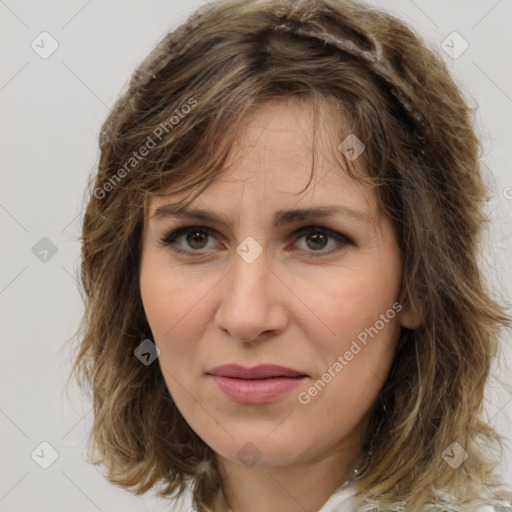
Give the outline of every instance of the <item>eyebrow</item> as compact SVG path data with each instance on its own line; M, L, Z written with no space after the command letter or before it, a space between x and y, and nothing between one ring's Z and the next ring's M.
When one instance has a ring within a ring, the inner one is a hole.
M330 205L307 208L284 210L280 210L275 213L273 225L275 228L290 224L310 218L318 218L335 216L337 215L347 217L359 221L368 222L369 218L368 214L358 210L342 205ZM157 208L151 218L162 219L172 217L178 217L194 219L218 224L230 228L230 222L225 218L210 211L198 209L190 209L186 206L181 206L172 204L168 204Z

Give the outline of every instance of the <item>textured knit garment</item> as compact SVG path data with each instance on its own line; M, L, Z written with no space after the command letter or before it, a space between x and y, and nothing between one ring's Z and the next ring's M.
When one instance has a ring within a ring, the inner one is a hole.
M334 493L322 507L318 512L358 512L358 502L353 487L349 487L343 486ZM494 507L489 505L475 505L475 508L470 512L512 512L512 506L498 506ZM451 511L440 508L432 510L432 512L449 512Z
M357 498L353 486L345 484L332 494L328 500L323 505L318 512L359 512L360 499ZM512 512L512 505L503 503L499 505L493 506L482 504L471 507L467 512ZM222 493L219 493L215 506L215 510L219 512L234 512L228 506ZM432 512L453 512L446 508L439 507L432 509ZM184 509L188 512L190 509Z

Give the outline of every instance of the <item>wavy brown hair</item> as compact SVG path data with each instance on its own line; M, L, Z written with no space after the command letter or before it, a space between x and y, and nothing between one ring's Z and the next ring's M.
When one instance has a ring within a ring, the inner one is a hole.
M497 498L500 484L494 472L501 445L499 435L482 419L484 391L502 327L511 323L503 308L491 298L478 264L486 191L479 165L479 144L473 129L472 112L440 57L402 22L389 14L349 0L227 0L206 6L165 37L135 71L128 86L102 127L99 166L91 181L83 227L81 277L85 307L74 371L81 384L92 390L94 419L90 440L95 462L105 465L108 479L139 494L155 488L161 496L180 495L190 482L198 511L213 511L222 486L213 451L192 430L173 403L157 363L145 366L134 355L134 348L152 335L142 305L138 282L142 235L151 194L188 192L189 202L218 177L239 131L241 118L265 102L295 100L312 106L315 117L326 104L339 125L340 140L354 132L367 146L356 165L339 155L351 175L375 187L380 206L393 222L404 263L400 303L409 305L421 324L414 330L402 329L392 368L367 431L372 456L366 469L356 482L358 493L366 498L364 509L422 511L442 502L456 511L476 498ZM468 452L467 462L454 470L441 455L455 441Z

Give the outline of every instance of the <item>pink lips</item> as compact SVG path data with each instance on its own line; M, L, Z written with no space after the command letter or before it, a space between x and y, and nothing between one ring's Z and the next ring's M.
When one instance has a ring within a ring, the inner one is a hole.
M221 391L229 398L239 403L248 404L257 404L268 403L276 400L290 391L301 383L308 375L302 372L276 365L261 365L251 368L246 368L232 363L214 368L207 373L216 383Z

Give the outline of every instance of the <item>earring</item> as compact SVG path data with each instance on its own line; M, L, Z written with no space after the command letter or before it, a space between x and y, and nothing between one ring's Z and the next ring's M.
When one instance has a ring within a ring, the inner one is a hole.
M375 432L372 436L370 441L366 452L366 456L362 464L356 466L353 471L352 480L359 480L368 468L373 458L375 440L380 433L382 423L379 423ZM387 418L387 409L386 404L382 403L382 410Z

